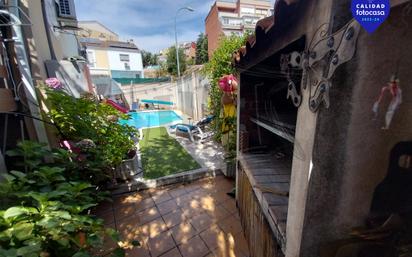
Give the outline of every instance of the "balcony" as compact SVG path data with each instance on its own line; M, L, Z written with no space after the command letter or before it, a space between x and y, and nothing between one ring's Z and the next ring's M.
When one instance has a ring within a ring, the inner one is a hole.
M222 17L220 18L221 20L222 28L225 29L242 29L243 21L243 20L239 18L229 17Z

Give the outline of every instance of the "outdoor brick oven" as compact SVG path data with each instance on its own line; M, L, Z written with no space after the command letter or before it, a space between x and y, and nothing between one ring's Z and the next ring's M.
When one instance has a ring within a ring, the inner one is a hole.
M354 21L350 12L350 0L340 1L320 0L294 1L280 0L276 2L274 16L262 20L257 24L255 36L250 37L246 45L234 54L234 63L240 75L240 88L238 96L238 140L237 201L244 230L253 256L319 257L370 256L399 256L399 246L372 245L375 250L365 253L364 244L371 245L363 235L386 224L405 224L409 209L390 208L389 213L382 211L388 200L401 196L398 203L409 206L408 196L412 195L408 186L411 158L412 120L412 72L412 51L406 51L405 46L412 46L412 3L408 1L391 1L391 15L374 34L369 34ZM402 103L398 106L389 127L385 125L385 118L391 96L384 94L376 116L372 110L376 99L395 74L402 91ZM399 155L399 144L403 150ZM397 234L396 228L391 235Z

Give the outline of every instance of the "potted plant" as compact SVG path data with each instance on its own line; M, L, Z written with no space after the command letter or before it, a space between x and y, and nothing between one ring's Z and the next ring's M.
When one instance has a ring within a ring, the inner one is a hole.
M137 146L135 146L129 150L127 154L125 159L116 167L115 172L115 179L120 179L124 181L129 180L134 177L139 176L137 177L142 177L143 175L143 171L139 166L139 159L138 150Z

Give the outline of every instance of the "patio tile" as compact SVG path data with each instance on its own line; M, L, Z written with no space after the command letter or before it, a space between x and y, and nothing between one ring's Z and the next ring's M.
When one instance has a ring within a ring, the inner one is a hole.
M231 199L229 200L222 203L221 202L221 206L223 206L228 212L232 214L237 213L237 209L236 204L234 199Z
M212 251L214 256L217 257L248 257L249 255L248 248L243 248L245 247L240 244L245 243L247 245L246 241L242 242L237 237L230 234L226 234L225 239L225 240L214 249ZM242 250L242 248L244 249L246 250Z
M180 252L177 247L175 248L174 248L171 250L161 255L161 257L182 257L182 254L181 256Z
M161 215L164 215L168 213L173 211L174 210L178 209L178 206L175 201L171 200L164 202L157 204L157 207Z
M156 257L159 256L176 247L175 243L172 237L170 232L164 232L159 235L153 238L149 239L148 244L152 257Z
M160 217L156 219L139 227L139 232L140 232L142 236L144 236L148 238L153 238L159 235L163 232L167 230L167 226L166 225L161 217Z
M226 192L230 191L233 182L219 176L219 177L176 187L149 190L119 197L112 203L106 203L96 209L96 215L104 220L106 225L113 226L115 221L124 241L138 240L144 246L126 250L126 256L159 257L207 257L215 256L224 257L245 257L250 255L248 245L243 235L239 216L234 199L228 196ZM113 243L108 242L107 246L114 248ZM118 207L113 210L112 205Z
M192 201L187 204L188 205L181 206L181 208L184 214L187 218L192 218L203 213L205 210L201 208L201 206L200 202L196 200L192 200Z
M206 211L213 211L216 207L218 203L217 204L216 200L211 196L208 195L203 197L199 200L200 202L202 210L203 208Z
M125 257L151 257L150 254L150 252L146 245L138 247L134 247L131 249L126 249Z
M181 187L177 187L169 190L168 193L174 198L178 197L179 196L185 195L187 192L183 186Z
M146 210L144 209L150 208L156 205L155 204L155 203L151 197L149 197L144 199L143 199L137 203L136 204L136 210L139 211Z
M210 195L210 192L207 191L201 188L199 189L194 191L189 194L191 195L193 199L199 200Z
M214 224L215 220L205 213L203 213L191 219L190 222L197 231L200 232L207 229L208 228L213 224Z
M167 192L165 189L164 191L163 191L156 193L152 194L152 198L155 203L155 204L159 204L166 201L171 200L172 198Z
M237 219L232 215L218 222L219 227L226 233L230 233L231 235L235 235L241 232L242 230L241 224L239 220Z
M132 216L127 218L122 220L122 221L117 223L117 229L124 240L137 240L137 236L138 236L140 232L139 227L139 218L135 215Z
M119 196L113 198L113 204L114 208L125 206L139 202L144 199L142 195L137 193L133 193L135 194L130 194Z
M177 245L188 242L188 240L197 235L197 232L189 222L184 222L176 226L171 229L173 238L174 238Z
M186 217L183 212L179 209L178 209L173 212L167 214L163 216L164 222L165 220L166 225L169 229L185 221L186 219Z
M232 200L233 201L234 199L228 195L227 196L227 192L230 192L228 191L219 191L215 193L213 193L211 194L214 199L219 203L224 203L224 202Z
M234 236L235 243L235 247L239 248L245 255L249 256L250 254L250 253L249 249L248 244L242 232Z
M192 201L193 199L190 194L184 194L186 195L182 195L174 198L174 200L178 206L182 206L186 205Z
M136 210L135 205L131 204L130 204L114 209L114 213L116 220L120 220L124 218L132 215L135 214Z
M180 252L182 253L183 257L202 257L206 255L210 252L206 245L199 236L195 236L186 243L179 245Z
M200 236L204 242L205 242L209 249L214 249L220 246L224 246L226 242L226 235L223 230L220 229L217 225L213 225L208 229L200 233Z
M141 225L149 222L152 221L161 216L159 212L156 207L152 207L139 212L136 214L138 218L139 224Z
M225 179L220 179L222 180L217 180L215 185L217 190L223 192L230 192L234 187L234 183L230 181Z
M219 247L215 249L212 250L212 256L215 257L248 257L248 255L245 255L243 252L236 248L232 248L229 246L227 247Z
M201 183L197 182L195 182L185 185L185 190L189 193L190 193L197 190L201 189L201 185L202 187Z
M219 205L216 205L213 210L207 210L207 214L211 217L219 221L231 215L229 211L226 210L223 206Z
M104 225L108 225L113 224L115 220L114 213L112 209L109 209L111 210L104 212L106 213L96 215L99 216L97 217L104 220Z

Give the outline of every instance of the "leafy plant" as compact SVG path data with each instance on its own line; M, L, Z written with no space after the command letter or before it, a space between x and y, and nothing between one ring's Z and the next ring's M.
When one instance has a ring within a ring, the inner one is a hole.
M72 256L88 256L97 249L101 248L106 237L111 237L115 242L119 240L117 233L113 230L104 228L103 221L87 215L89 209L96 206L98 202L106 198L107 193L99 192L96 187L89 183L81 180L68 179L63 163L69 163L70 160L63 161L64 157L71 156L62 150L48 150L42 145L32 142L25 141L20 143L18 149L7 152L11 155L24 158L27 172L13 171L5 175L5 181L0 184L0 230L0 255L9 257L18 256L57 256L61 257ZM57 163L46 163L40 154L35 153L36 150L46 156L56 156ZM122 252L121 248L116 252Z
M134 143L131 137L137 133L135 128L125 125L121 125L116 121L119 119L128 119L127 115L121 113L109 105L101 103L90 97L75 98L60 90L46 89L48 104L50 108L49 117L59 128L66 140L77 142L88 139L95 145L86 149L80 149L82 153L78 156L79 166L79 170L86 171L86 175L93 181L107 179L110 175L110 170L120 164L130 150L134 147Z
M177 76L176 75L178 74L177 63L176 52L176 48L177 47L173 46L169 48L167 54L167 59L166 63L167 67L167 72L168 70L169 74ZM184 53L183 49L179 48L178 53L179 59L179 63L181 75L186 69L186 57Z
M199 35L196 44L196 54L195 63L198 65L208 62L208 39L206 35L202 33L200 34Z
M235 51L245 44L248 34L246 34L243 36L237 36L233 34L227 37L222 37L219 42L219 46L214 52L208 63L205 64L204 71L209 78L211 82L211 88L209 94L209 108L214 116L216 117L212 125L213 130L215 131L216 139L220 140L222 133L222 126L225 121L221 116L222 108L221 99L223 94L218 85L218 81L222 76L230 74L235 74L236 72L235 68L232 65L232 56ZM236 128L235 123L232 122L233 126L230 126L232 130L231 132L234 133Z

